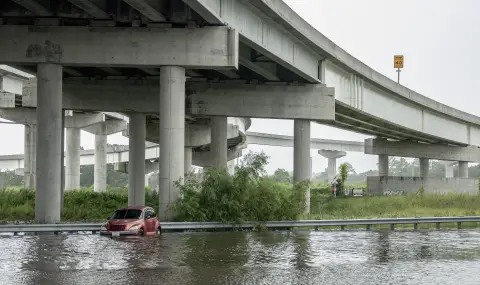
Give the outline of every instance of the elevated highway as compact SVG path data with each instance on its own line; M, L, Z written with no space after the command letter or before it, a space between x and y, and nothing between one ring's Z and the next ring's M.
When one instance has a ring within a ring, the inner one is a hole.
M293 137L280 135L262 133L246 132L246 140L248 144L257 145L262 145L286 147L293 147ZM363 152L363 142L315 139L311 139L311 148L321 150L357 152ZM107 163L111 164L124 163L129 161L129 146L114 146L107 148ZM20 154L4 155L0 156L0 169L7 169L12 170L24 168L24 155ZM145 159L149 161L156 160L160 157L160 150L157 143L147 143L145 150ZM80 165L93 165L95 161L95 149L89 150L80 150ZM192 165L203 167L211 165L205 163L204 153L193 151L193 156ZM236 158L241 156L242 149L237 149L229 154L229 160ZM146 173L151 172L147 170Z
M7 107L37 108L38 128L38 143L37 162L47 167L39 168L37 192L51 200L40 199L37 204L36 220L40 222L58 222L60 211L61 168L63 110L121 112L129 115L132 153L130 178L133 203L143 203L142 194L134 191L143 184L145 135L144 124L149 120L158 120L158 142L164 154L159 162L160 175L160 215L167 215L169 205L179 194L174 182L184 175L185 122L203 122L212 126L210 149L213 166L226 166L228 158L228 117L294 119L294 180L299 182L310 178L310 124L315 122L390 140L389 144L382 144L380 140L369 143L369 153L379 155L379 173L388 176L388 156L396 153L421 159L422 177L428 177L428 159L441 158L445 144L452 153L447 159L459 160L462 177L469 162L477 159L464 154L477 151L471 147L480 146L480 118L432 100L398 84L372 69L349 54L312 27L282 1L264 0L145 0L125 1L87 0L83 1L7 0L0 2L0 63L8 64L37 75L38 82L26 90L21 98L10 94L1 94L0 102ZM424 143L432 147L427 157L419 151Z

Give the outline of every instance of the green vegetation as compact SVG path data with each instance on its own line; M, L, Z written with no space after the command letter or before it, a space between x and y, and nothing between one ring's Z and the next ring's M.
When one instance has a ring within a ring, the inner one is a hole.
M329 197L319 195L312 197L311 204L311 214L307 217L310 219L342 219L365 218L385 218L434 216L465 216L480 215L480 198L476 196L457 194L439 195L441 194L423 194L419 193L403 196L352 197L343 199L333 199Z
M357 197L332 197L330 184L311 183L311 215L304 214L304 195L309 183L301 183L293 186L284 171L277 171L277 178L265 176L265 169L268 159L267 155L250 153L245 157L233 176L222 170L207 169L201 177L188 177L180 188L183 199L179 199L172 204L178 221L209 221L232 222L303 219L336 219L394 217L451 216L480 215L480 197L458 194L440 195L426 194L422 192L405 196ZM92 187L65 192L62 221L103 221L116 209L127 205L128 196L126 187L109 187L105 193L94 193ZM11 187L0 192L0 221L33 221L34 215L35 191L22 189L21 187ZM158 193L146 189L146 204L158 208ZM346 181L351 172L348 167L340 166L340 177ZM347 188L364 188L366 185L347 185Z
M264 169L269 158L264 154L254 154L250 153L243 160L241 166L236 169L234 176L230 176L225 170L218 170L210 169L205 172L201 181L188 180L180 187L183 198L174 202L173 210L176 214L176 219L180 221L208 221L231 222L283 220L295 220L304 212L305 192L309 185L308 181L294 186L288 183L275 181L269 178L262 178L265 173Z
M95 193L92 188L85 188L78 190L64 192L64 206L62 214L62 221L103 221L109 216L119 207L123 207L127 205L128 197L127 188L123 187L114 188L110 186L105 193ZM28 189L21 189L17 187L15 188L9 188L0 192L0 221L6 222L17 221L33 221L34 217L35 199L35 191ZM158 194L146 188L146 204L158 208Z

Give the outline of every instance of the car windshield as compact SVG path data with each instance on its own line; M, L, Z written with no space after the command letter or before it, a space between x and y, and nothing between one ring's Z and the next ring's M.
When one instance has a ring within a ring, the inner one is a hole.
M138 219L141 217L142 211L137 209L121 209L123 210L118 210L112 215L111 219Z

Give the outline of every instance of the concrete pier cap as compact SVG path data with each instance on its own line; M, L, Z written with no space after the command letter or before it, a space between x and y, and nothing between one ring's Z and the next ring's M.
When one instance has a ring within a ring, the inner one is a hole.
M347 155L348 154L344 151L330 150L320 149L322 150L318 150L318 154L319 154L326 158L331 159L335 159L343 157Z
M338 157L339 158L346 156L347 153L344 151L329 150L321 149L322 150L318 150L318 153L328 159L328 165L327 169L328 181L330 183L334 182L336 176L337 170L337 165L336 161Z

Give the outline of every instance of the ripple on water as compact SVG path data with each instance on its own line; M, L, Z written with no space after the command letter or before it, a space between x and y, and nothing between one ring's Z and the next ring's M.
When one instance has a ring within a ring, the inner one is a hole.
M170 284L384 284L480 284L478 273L480 266L480 232L476 230L457 231L403 232L380 232L344 231L247 233L243 232L166 234L160 237L130 238L113 239L96 235L56 235L44 236L0 237L0 276L4 276L1 284L131 284L146 282Z

